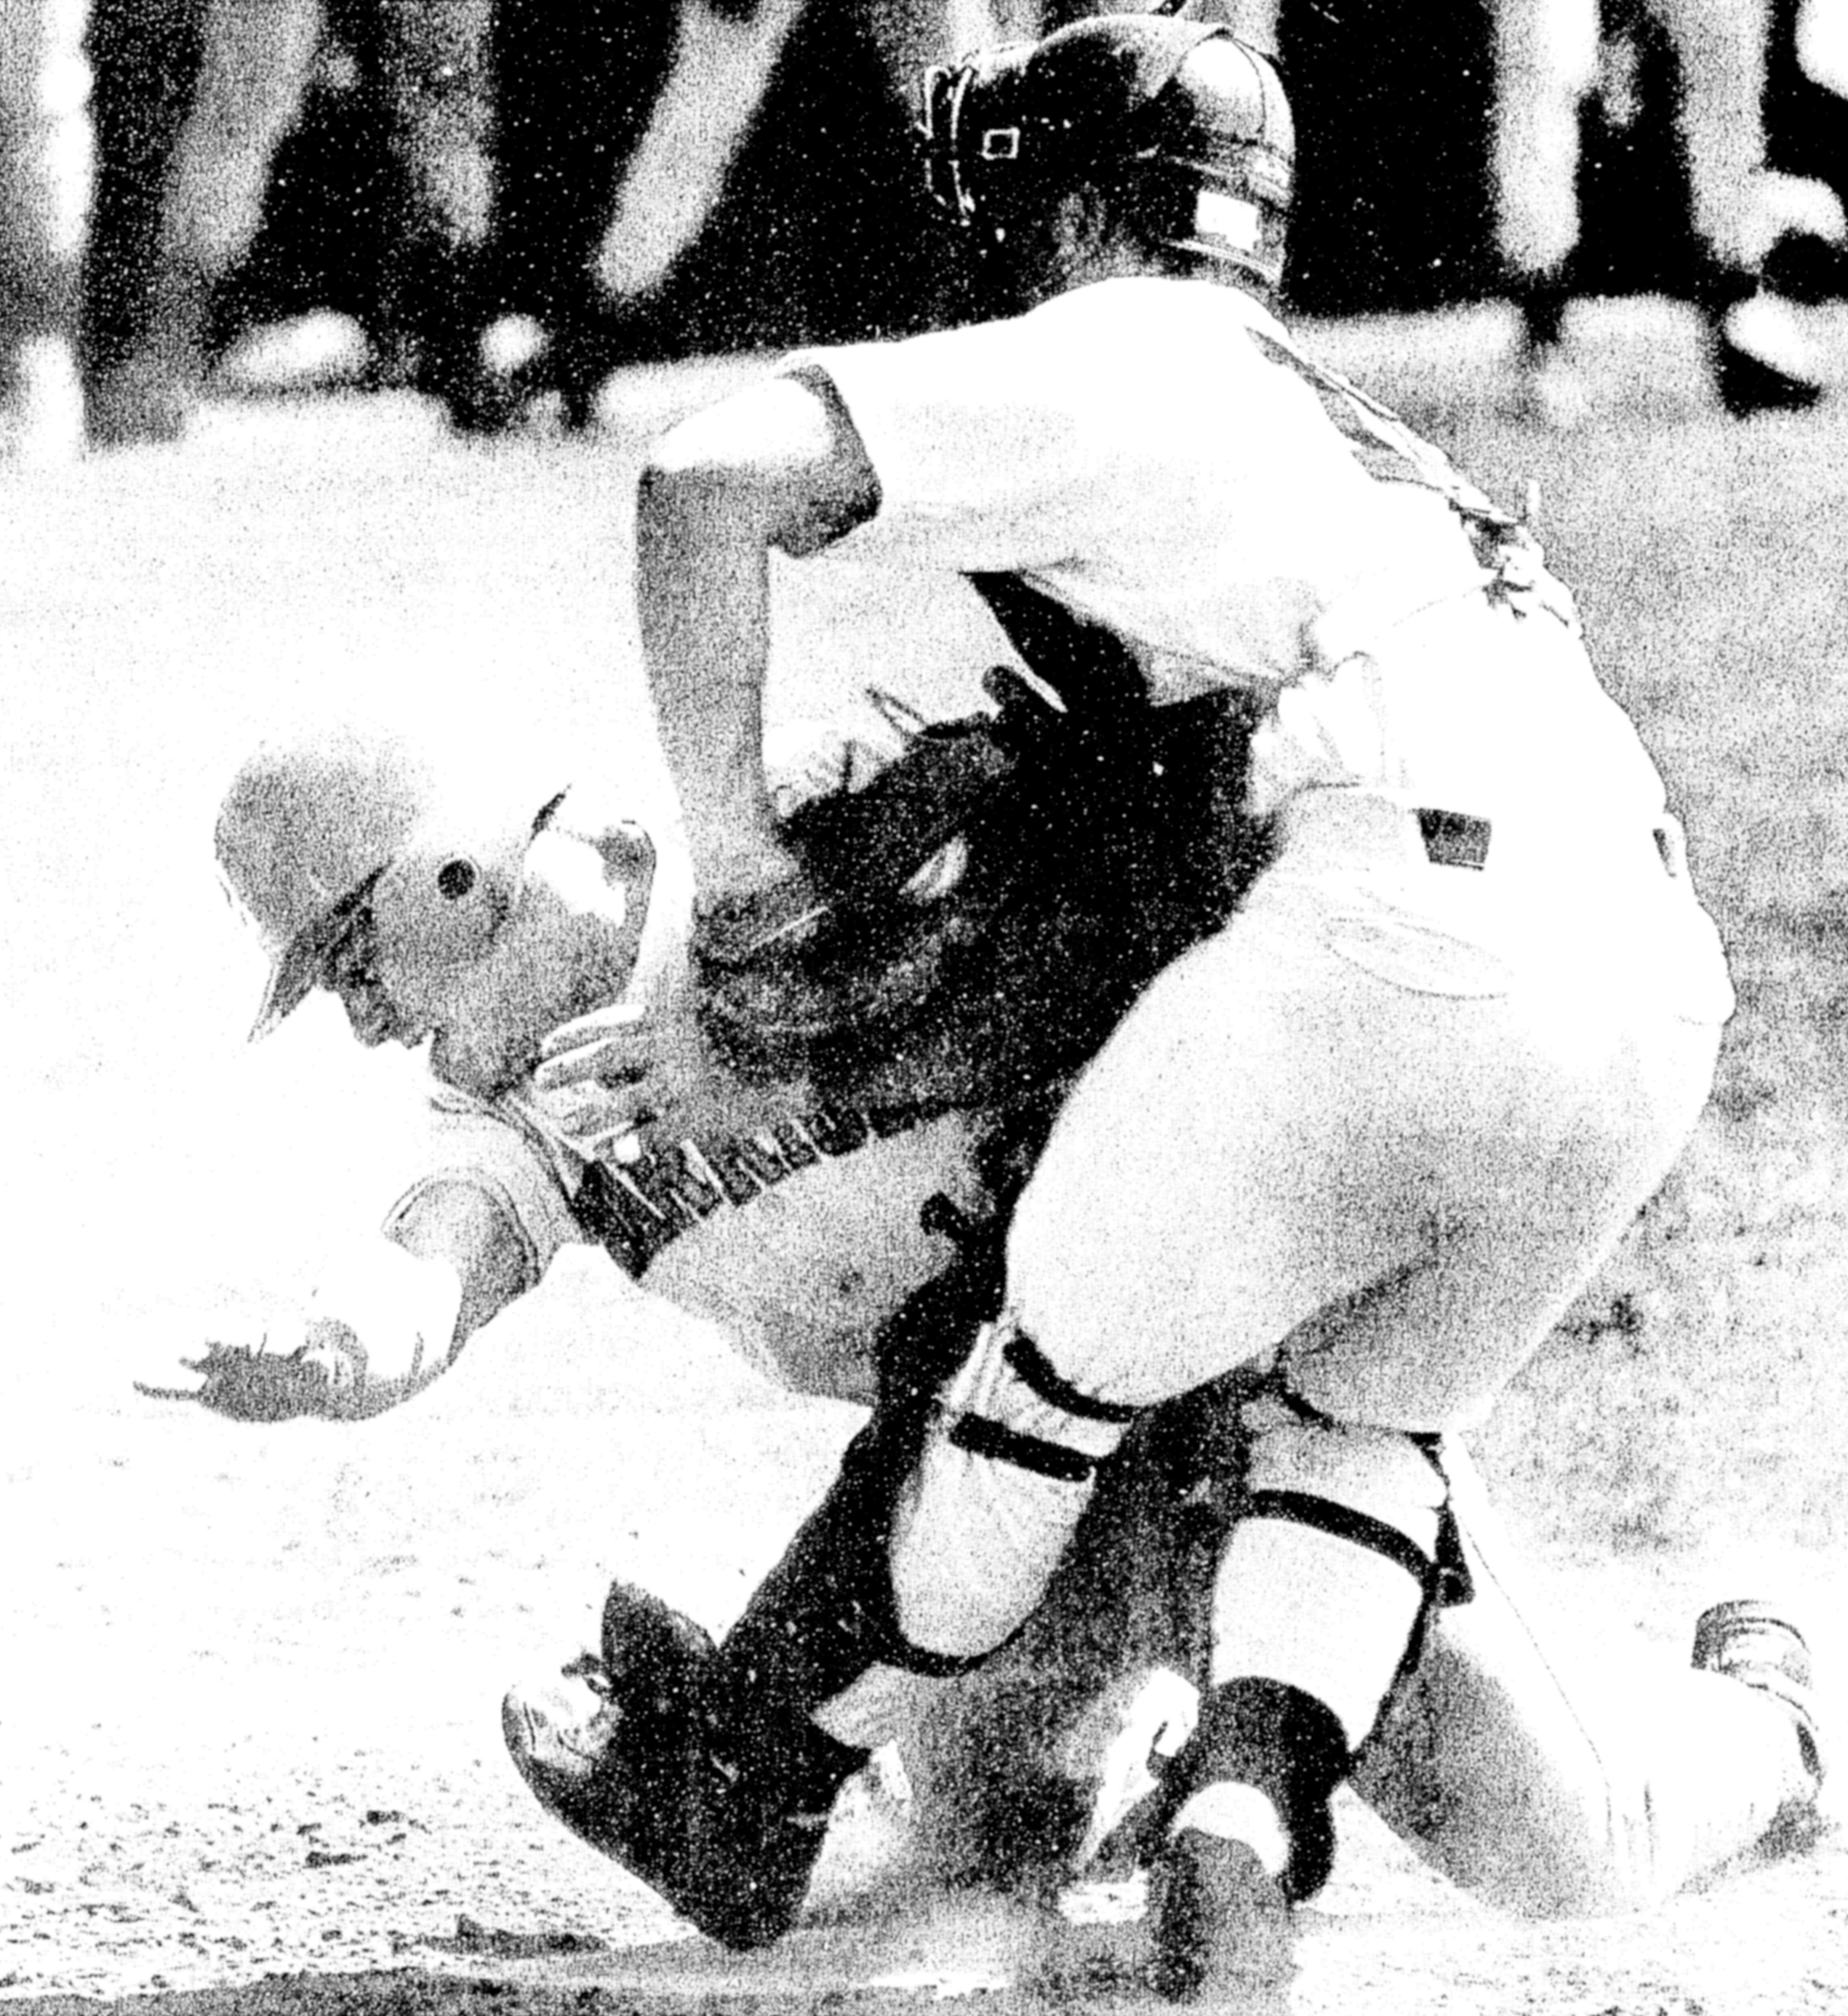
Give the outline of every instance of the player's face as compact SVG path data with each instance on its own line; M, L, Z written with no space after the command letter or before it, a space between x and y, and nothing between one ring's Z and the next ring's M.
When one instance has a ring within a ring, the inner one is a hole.
M394 1000L380 975L377 930L370 906L362 903L325 956L320 983L340 998L355 1037L368 1048L394 1041L413 1049L430 1033L418 1017Z

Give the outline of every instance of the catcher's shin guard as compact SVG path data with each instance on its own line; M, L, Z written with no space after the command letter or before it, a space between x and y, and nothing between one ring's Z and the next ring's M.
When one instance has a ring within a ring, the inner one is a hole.
M1068 1380L1030 1335L1006 1315L985 1327L957 1375L944 1388L911 1474L906 1479L892 1516L889 1568L899 1625L910 1646L927 1645L942 1661L978 1664L1007 1644L1038 1607L1091 1497L1100 1465L1112 1456L1142 1409L1088 1393Z

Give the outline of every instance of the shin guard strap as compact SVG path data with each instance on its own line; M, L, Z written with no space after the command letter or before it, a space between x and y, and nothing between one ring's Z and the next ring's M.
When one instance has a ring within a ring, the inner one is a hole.
M918 1458L930 1415L927 1403L916 1401L877 1411L845 1451L836 1481L718 1650L706 1682L709 1699L727 1701L737 1717L767 1712L796 1721L843 1690L876 1663L895 1666L929 1677L952 1677L982 1664L982 1658L935 1653L910 1643L899 1627L889 1564L890 1530L898 1489Z
M1096 1471L1096 1461L1082 1453L1039 1437L1025 1435L981 1415L965 1414L957 1418L947 1438L952 1445L978 1456L1009 1463L1032 1474L1063 1483L1081 1484L1089 1481Z
M1124 1427L1134 1423L1142 1409L1132 1406L1105 1401L1086 1394L1064 1378L1030 1337L1016 1328L1003 1350L1003 1360L1029 1390L1049 1405L1075 1418Z
M1265 1489L1250 1492L1239 1507L1241 1518L1276 1520L1309 1528L1378 1555L1403 1569L1424 1590L1429 1592L1435 1571L1434 1562L1396 1528L1335 1500L1307 1492Z

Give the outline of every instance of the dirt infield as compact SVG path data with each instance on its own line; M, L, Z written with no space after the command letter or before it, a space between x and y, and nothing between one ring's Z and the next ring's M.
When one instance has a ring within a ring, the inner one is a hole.
M241 1049L259 977L212 884L207 835L218 790L250 743L283 719L380 704L480 736L537 739L657 794L625 599L629 482L647 429L724 378L722 370L636 376L613 387L595 438L469 446L411 402L344 398L214 409L186 445L46 474L0 470L0 610L10 765L0 830L9 913L6 1036L16 1154L0 1564L0 2000L34 2012L110 2003L187 2016L863 2008L950 1994L1043 2007L1078 2003L1090 1943L1133 1953L1133 1932L1075 1932L1000 1906L911 1898L892 1877L892 1813L866 1804L832 1847L820 1921L780 1954L737 1963L689 1939L654 1898L544 1822L499 1750L500 1690L587 1643L607 1576L633 1575L721 1627L827 1475L852 1414L771 1393L705 1329L645 1303L586 1256L476 1342L446 1382L402 1414L359 1427L240 1428L135 1401L129 1377L157 1375L209 1323L220 1284L304 1280L319 1247L389 1201L416 1089L404 1059L359 1055L325 1003L260 1052ZM1679 1646L1701 1605L1771 1579L1807 1605L1831 1671L1848 1674L1848 1473L1839 1312L1848 1288L1848 1083L1838 1060L1848 968L1842 526L1848 521L1848 413L1731 428L1704 405L1688 322L1649 306L1590 317L1606 419L1570 441L1526 434L1493 409L1506 326L1490 315L1330 332L1328 352L1442 430L1498 488L1537 473L1554 541L1672 779L1742 978L1720 1095L1682 1178L1481 1438L1484 1470L1582 1611ZM1767 2016L1848 2007L1848 1851L1841 1839L1634 1922L1531 1927L1488 1913L1426 1874L1356 1805L1334 1885L1303 1919L1296 2016ZM784 659L813 671L902 662L946 703L967 689L992 646L974 600L836 570L791 594Z
M906 1892L888 1804L851 1805L817 1887L822 1924L785 1952L737 1962L686 1935L649 1893L547 1823L500 1752L495 1705L506 1683L585 1643L607 1572L644 1573L714 1624L729 1615L821 1477L850 1419L733 1388L720 1413L690 1406L681 1379L635 1360L639 1334L587 1363L537 1324L460 1369L418 1409L350 1435L314 1425L238 1433L210 1422L90 1419L91 1474L50 1460L14 1473L9 1498L46 1518L44 1576L9 1589L9 1611L33 1656L3 1681L4 1818L0 1820L0 1993L31 2007L149 1996L221 2016L463 2006L491 1998L512 2011L888 2007L900 1989L1043 2003L1021 1984L1082 1977L1062 1924ZM1524 1925L1474 1905L1419 1867L1368 1813L1347 1805L1337 1878L1304 1920L1295 2016L1621 2011L1768 2016L1848 1998L1848 1843L1751 1875L1648 1918L1601 1925ZM1670 1643L1737 1571L1704 1552L1558 1568L1581 1618L1644 1618ZM1781 1564L1817 1611L1848 1616L1840 1564L1819 1557ZM561 1332L607 1314L586 1285L565 1294ZM675 1372L724 1380L690 1338ZM1133 1960L1133 1932L1105 1934L1119 1964ZM709 1479L696 1507L675 1481ZM577 1408L546 1399L568 1381ZM1108 1918L1113 1899L1078 1900Z

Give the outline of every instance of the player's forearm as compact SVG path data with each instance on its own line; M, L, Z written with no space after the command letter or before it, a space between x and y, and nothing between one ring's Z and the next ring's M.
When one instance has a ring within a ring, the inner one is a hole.
M422 1180L393 1205L383 1233L337 1249L319 1271L319 1283L305 1302L272 1312L258 1335L208 1331L203 1356L182 1358L188 1384L135 1382L151 1399L194 1402L230 1419L270 1423L310 1415L344 1420L368 1418L426 1388L452 1363L464 1341L540 1279L544 1263L498 1191L464 1174L444 1174Z
M665 755L676 788L697 884L708 897L758 880L762 860L776 849L775 822L762 770L762 697L769 654L770 535L762 507L748 486L708 470L652 467L644 476L638 498L636 544L637 601L644 661Z
M762 769L762 697L769 653L769 555L773 548L798 558L821 550L877 511L879 486L862 445L839 401L801 378L786 376L760 385L679 424L657 445L639 488L636 537L637 597L643 654L665 752L678 790L697 883L704 898L750 894L794 872L782 848Z

